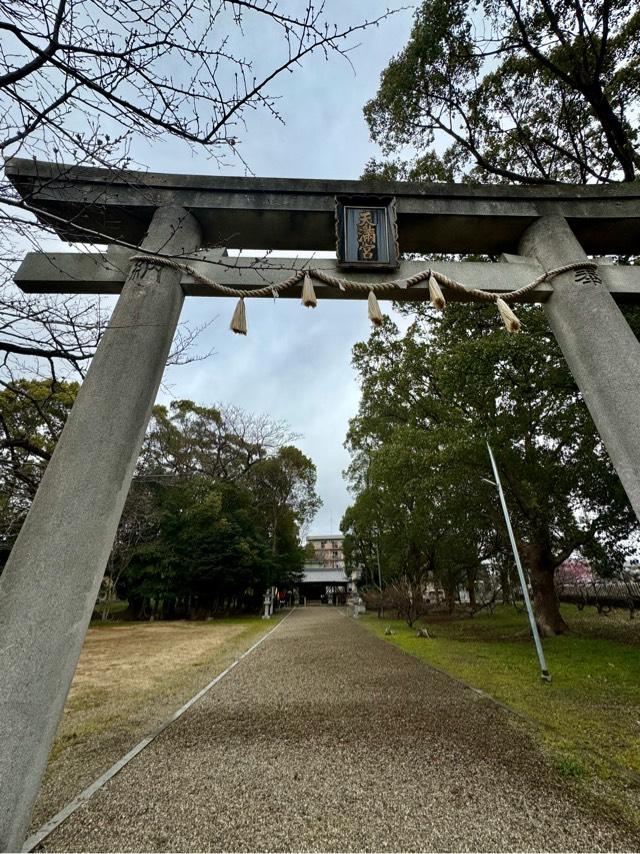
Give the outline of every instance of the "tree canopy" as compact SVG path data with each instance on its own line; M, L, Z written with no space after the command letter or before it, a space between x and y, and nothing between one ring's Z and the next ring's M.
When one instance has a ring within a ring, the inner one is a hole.
M621 567L623 555L619 543L639 529L635 516L540 308L533 306L520 308L528 333L515 337L496 327L492 307L454 305L443 314L422 307L403 336L389 320L354 350L354 364L362 381L362 400L347 437L353 460L348 473L357 497L343 520L344 529L361 543L376 537L387 581L400 575L432 575L449 591L477 572L482 561L507 549L508 543L495 488L483 478L492 479L486 445L489 440L497 457L522 555L534 581L536 616L546 634L565 630L553 588L554 569L577 549L602 573L611 574Z
M418 8L409 42L384 70L377 95L364 108L373 137L388 155L406 145L417 153L410 163L397 158L386 164L387 173L435 181L457 180L515 182L528 184L636 181L640 164L638 113L640 106L640 12L626 0L577 0L571 3L553 3L543 0L524 3L516 0L425 0Z
M257 607L266 587L289 588L298 579L305 558L300 541L301 529L312 519L321 503L315 490L316 472L313 462L294 446L287 427L265 416L255 416L236 407L205 407L188 400L176 400L168 406L155 406L107 567L105 589L111 599L116 594L128 600L131 617L205 616L216 612ZM78 390L77 384L24 380L7 387L0 395L0 425L4 434L0 442L0 571L14 542Z
M78 385L74 383L58 384L51 380L22 379L4 386L0 391L0 568L5 562L9 551L26 515L78 391Z

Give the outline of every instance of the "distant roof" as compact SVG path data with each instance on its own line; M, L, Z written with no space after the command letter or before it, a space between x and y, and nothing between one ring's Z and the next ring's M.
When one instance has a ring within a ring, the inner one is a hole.
M305 567L302 583L326 583L330 584L337 583L347 583L350 579L343 570L335 569L327 569L319 567Z
M307 541L313 540L326 539L344 539L344 535L340 533L338 534L329 534L309 535L306 537Z

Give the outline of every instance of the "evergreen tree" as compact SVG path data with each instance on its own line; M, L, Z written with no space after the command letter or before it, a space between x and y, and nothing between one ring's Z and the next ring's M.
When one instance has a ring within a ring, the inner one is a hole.
M537 620L544 634L559 633L567 629L558 609L553 580L555 568L578 548L603 575L620 569L624 555L619 543L637 531L639 525L540 308L533 306L519 308L527 333L511 337L496 324L493 307L455 304L441 315L422 307L404 336L389 322L354 350L354 363L363 383L359 413L351 423L348 441L354 459L349 474L358 498L349 513L360 518L361 528L372 521L372 508L376 508L375 524L383 526L382 544L385 566L394 565L398 573L426 569L435 572L445 586L478 570L478 561L495 552L494 531L502 532L503 548L507 541L494 488L481 478L491 478L486 442L490 440L502 475L522 555L531 575Z

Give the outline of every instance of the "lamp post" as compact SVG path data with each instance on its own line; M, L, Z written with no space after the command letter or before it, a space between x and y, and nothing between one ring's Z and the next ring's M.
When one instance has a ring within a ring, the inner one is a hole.
M380 563L379 548L379 531L376 531L376 554L378 574L378 581L380 592L381 597L380 602L380 618L384 618L383 590L382 585L381 567Z
M491 447L487 441L487 447L496 483L486 480L497 488L501 503L505 521L517 569L530 624L531 630L536 648L541 672L541 678L549 683L551 679L547 666L528 591L528 589L516 543L496 463Z

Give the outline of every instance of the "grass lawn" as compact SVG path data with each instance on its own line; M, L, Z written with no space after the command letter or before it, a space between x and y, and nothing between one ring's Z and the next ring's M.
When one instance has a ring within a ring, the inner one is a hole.
M89 629L51 754L44 782L33 817L32 830L37 828L170 715L279 621L279 616L265 622L258 617L236 617L200 622L190 621L93 623Z
M525 717L539 741L551 754L560 772L586 785L606 800L619 806L629 815L637 807L640 796L640 620L629 621L628 612L617 611L605 616L590 607L581 612L572 606L563 606L563 614L572 631L570 635L543 640L544 650L552 680L551 684L542 682L526 616L510 606L499 606L493 615L481 613L474 617L426 623L433 638L416 638L416 625L412 630L402 621L377 618L374 614L362 615L362 625L400 648L480 689ZM394 635L384 636L386 626L391 626Z

